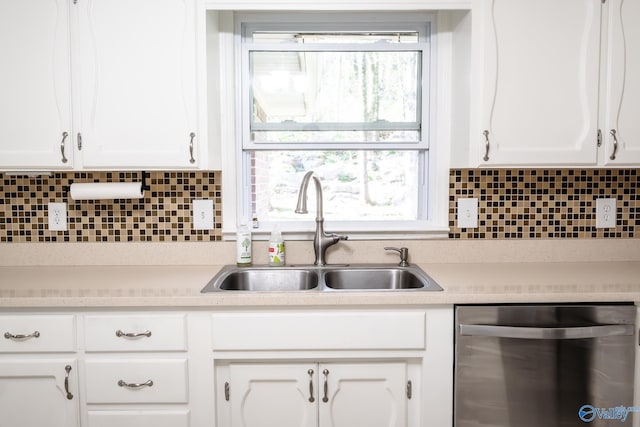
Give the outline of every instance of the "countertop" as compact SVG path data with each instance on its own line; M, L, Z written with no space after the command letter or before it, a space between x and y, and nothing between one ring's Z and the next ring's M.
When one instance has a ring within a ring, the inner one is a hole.
M4 309L18 308L112 308L129 307L215 309L252 307L305 306L385 306L389 305L422 306L437 304L498 303L524 303L640 301L640 261L618 262L516 262L494 263L432 263L418 264L445 290L440 292L399 291L263 292L224 292L201 294L201 290L222 266L183 265L175 266L8 266L0 267L0 307Z

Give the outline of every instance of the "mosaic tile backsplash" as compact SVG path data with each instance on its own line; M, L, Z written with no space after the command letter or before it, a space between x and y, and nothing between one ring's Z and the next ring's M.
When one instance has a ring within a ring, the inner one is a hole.
M141 200L89 201L72 201L67 193L71 182L124 182L141 180L141 173L92 172L82 173L67 172L35 178L0 175L0 242L113 242L214 241L221 240L222 197L220 172L147 172L147 181L151 188ZM450 171L449 236L455 239L631 238L640 237L640 205L636 193L640 185L640 169L456 169ZM214 231L197 231L192 229L191 204L192 199L212 199L214 203ZM479 198L479 227L474 229L456 229L456 207L458 198ZM613 229L595 229L595 199L605 197L617 198L617 227ZM68 206L68 232L53 232L48 230L47 206L48 202L66 202Z
M71 182L129 182L142 180L142 173L124 173L98 172L70 173L54 173L47 177L30 178L0 175L0 242L114 242L213 241L221 239L221 220L222 214L221 179L220 172L147 172L147 183L150 187L143 199L103 201L75 201L70 198L68 192ZM191 216L191 199L210 199L214 201L214 230L193 230ZM67 202L68 232L48 231L47 206L49 202Z
M629 238L640 237L640 204L637 194L640 184L640 169L464 169L450 171L450 192L449 215L450 237L463 239L558 238ZM456 207L458 198L479 198L479 215L478 229L456 229ZM617 202L617 228L596 229L596 198L615 198Z

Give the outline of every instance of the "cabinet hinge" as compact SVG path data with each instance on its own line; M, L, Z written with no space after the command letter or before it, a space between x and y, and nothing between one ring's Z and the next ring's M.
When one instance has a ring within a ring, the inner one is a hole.
M224 387L224 392L225 400L228 401L230 400L230 387L229 382L225 382Z
M412 397L412 382L410 379L407 383L407 387L406 390L407 394L407 398L410 400Z
M597 147L601 147L602 143L602 133L600 129L598 129L597 132Z

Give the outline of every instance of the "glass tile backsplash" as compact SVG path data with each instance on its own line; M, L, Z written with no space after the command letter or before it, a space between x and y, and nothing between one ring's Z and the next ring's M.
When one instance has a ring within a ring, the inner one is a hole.
M0 242L117 242L214 241L221 240L222 213L221 172L147 172L147 181L151 188L141 200L73 201L68 193L71 182L124 182L141 180L141 173L93 172L54 173L47 177L24 177L0 175ZM640 227L640 205L636 194L640 183L639 169L452 169L449 175L449 237L455 239L635 238ZM214 201L214 230L192 230L191 204L192 199L210 199ZM458 198L479 198L478 229L461 229L456 227L456 207ZM595 229L595 207L597 198L617 198L617 228ZM50 201L68 203L68 232L48 231L47 205Z

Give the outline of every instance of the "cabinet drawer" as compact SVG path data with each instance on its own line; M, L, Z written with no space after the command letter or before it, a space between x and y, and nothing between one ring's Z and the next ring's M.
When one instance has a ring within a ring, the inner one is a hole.
M347 349L352 350L425 349L425 312L360 312L326 313L316 313L229 313L212 315L213 349L218 350L336 350Z
M187 359L130 359L128 360L91 360L86 362L86 393L87 403L184 403L188 402L187 379ZM123 383L130 384L126 387Z
M76 346L75 333L76 335L75 320L74 315L29 315L27 316L0 316L0 352L74 352Z
M113 351L117 352L140 351L183 351L187 350L186 329L186 316L181 314L174 315L91 315L85 317L85 346L87 352L106 352Z
M88 411L88 423L89 427L111 427L115 426L122 427L139 427L143 426L164 427L189 427L189 411L183 411Z

